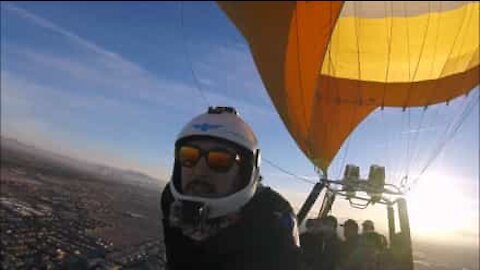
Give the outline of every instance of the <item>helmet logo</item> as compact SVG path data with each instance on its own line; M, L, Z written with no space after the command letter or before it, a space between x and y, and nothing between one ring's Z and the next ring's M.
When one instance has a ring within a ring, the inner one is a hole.
M203 123L201 124L197 124L193 125L193 128L198 130L205 131L203 132L213 129L217 129L223 126L221 125L214 125L216 124L211 125L207 123Z

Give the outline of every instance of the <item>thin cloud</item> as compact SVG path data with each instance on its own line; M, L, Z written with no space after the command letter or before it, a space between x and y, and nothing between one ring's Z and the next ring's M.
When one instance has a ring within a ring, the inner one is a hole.
M95 52L102 55L124 62L129 63L116 54L112 52L106 50L89 41L88 41L73 33L45 19L15 5L11 3L4 3L3 7L8 10L22 17L39 26L57 33L66 37L78 44Z
M53 67L62 73L67 73L76 78L105 85L109 88L134 93L136 98L140 98L149 102L153 101L166 105L172 104L172 96L181 101L195 99L195 107L204 103L195 87L187 84L158 78L138 65L79 36L58 25L13 4L5 4L6 9L43 28L63 36L81 47L98 55L89 59L75 59L38 53L27 49L21 54L37 63L41 63L46 66ZM272 112L273 107L267 108L255 104L261 103L266 104L270 103L263 89L258 89L258 83L251 80L252 76L258 80L250 55L247 50L234 48L219 47L211 48L211 52L201 58L198 68L201 74L214 74L214 77L199 77L200 82L207 87L205 89L210 105L219 104L227 104L241 108L246 112L256 115L275 116ZM221 77L229 77L233 91L222 86L216 92L211 89ZM230 69L235 72L225 75ZM227 61L218 59L230 59ZM251 99L257 99L254 103Z
M106 86L113 90L121 90L149 102L154 101L165 105L172 104L171 100L172 96L184 100L192 97L193 88L185 83L158 78L143 68L113 52L107 50L37 15L31 13L10 3L4 5L7 10L13 12L36 25L65 37L76 45L91 52L95 53L95 57L88 57L76 58L73 56L68 57L54 56L54 55L36 52L30 49L24 49L22 53L17 52L18 55L22 55L35 63L40 63L45 66L54 67L57 71L68 74L79 80L83 80L90 83L97 83ZM18 49L6 47L5 51L18 50Z
M416 133L425 132L430 132L437 131L441 128L444 128L445 125L440 125L436 126L423 128L411 129L401 132L402 135L412 134Z

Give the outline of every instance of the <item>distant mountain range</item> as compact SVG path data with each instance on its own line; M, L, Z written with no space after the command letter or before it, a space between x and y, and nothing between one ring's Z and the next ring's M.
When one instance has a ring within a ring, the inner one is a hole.
M108 166L80 160L57 153L31 146L12 138L1 137L1 154L2 164L5 162L27 162L31 165L43 167L53 167L51 166L61 167L83 175L89 175L103 180L124 182L125 183L132 184L151 185L160 186L164 185L166 181L152 177L140 172L116 168Z

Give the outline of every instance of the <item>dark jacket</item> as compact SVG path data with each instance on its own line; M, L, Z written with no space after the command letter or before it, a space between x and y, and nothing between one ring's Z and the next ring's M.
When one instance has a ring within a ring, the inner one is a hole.
M284 269L299 269L301 261L298 243L298 238L295 234L297 230L294 216L290 204L277 193L269 188L260 187L250 202L242 208L240 218L238 222L224 229L215 235L203 241L195 241L183 235L180 229L170 226L168 221L170 206L174 200L167 184L162 195L162 203L164 234L169 269L173 270L188 269L257 269L262 270L273 269L277 270Z
M341 269L356 269L361 263L361 261L365 258L360 258L358 254L360 253L358 251L360 247L360 237L361 236L357 235L347 239L341 243L340 248L339 264L341 267Z
M387 257L386 248L387 243L384 236L375 232L369 232L358 236L355 241L344 242L342 257L341 270L351 270L366 269L373 270L386 268L386 261Z
M363 233L361 236L361 242L362 246L369 247L374 249L378 251L384 251L387 247L387 242L385 236L376 232L366 232L368 233Z
M341 256L342 258L346 258L350 256L353 252L353 251L359 247L360 243L360 238L359 234L345 240L341 243Z
M324 237L323 233L319 233L305 232L300 237L300 241L302 249L302 256L308 269L317 270L326 270L335 269L338 265L339 261L341 240L335 235L328 238Z

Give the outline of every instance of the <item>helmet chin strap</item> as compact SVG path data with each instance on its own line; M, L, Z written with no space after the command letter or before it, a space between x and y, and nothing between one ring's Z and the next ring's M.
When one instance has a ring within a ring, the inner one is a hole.
M206 203L184 200L177 200L172 203L170 211L170 216L169 218L171 226L176 227L182 228L182 230L187 230L204 231L208 216L208 207L204 204Z
M185 201L176 201L171 205L170 216L170 225L181 229L184 235L194 240L201 241L216 234L221 230L233 224L236 220L233 215L226 216L212 220L208 220L208 208L204 203Z

